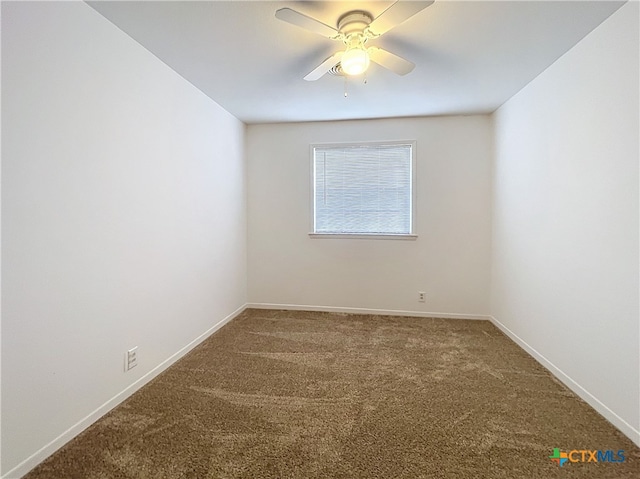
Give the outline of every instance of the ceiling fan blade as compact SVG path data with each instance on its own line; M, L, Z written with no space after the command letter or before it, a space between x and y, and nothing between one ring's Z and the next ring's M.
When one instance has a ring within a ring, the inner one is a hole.
M275 14L276 18L289 23L329 38L333 38L338 35L338 31L335 29L313 18L298 12L289 8L282 8L277 10Z
M411 62L405 59L378 47L370 47L368 50L370 60L380 65L385 68L390 70L399 75L405 75L409 73L414 69L415 65Z
M398 25L399 25L417 13L434 3L434 0L427 1L397 1L378 16L369 26L370 31L377 35L381 35Z
M335 53L331 56L326 59L317 67L312 71L305 76L303 80L310 81L315 81L322 77L326 73L339 62L345 52L341 51Z

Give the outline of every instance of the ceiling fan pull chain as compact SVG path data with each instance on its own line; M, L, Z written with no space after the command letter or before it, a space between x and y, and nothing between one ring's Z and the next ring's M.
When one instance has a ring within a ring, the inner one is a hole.
M348 96L348 77L346 76L344 76L344 97L347 98Z

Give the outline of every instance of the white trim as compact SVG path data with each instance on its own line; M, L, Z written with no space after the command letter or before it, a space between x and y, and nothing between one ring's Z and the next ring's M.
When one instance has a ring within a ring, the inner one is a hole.
M309 237L313 239L368 239L381 240L379 239L388 240L388 239L395 240L415 240L419 237L415 234L361 234L331 233L308 233Z
M246 308L261 309L288 310L295 311L308 311L329 312L359 314L381 315L394 316L405 316L431 318L461 319L476 320L489 320L491 316L480 314L450 313L401 310L389 310L362 308L307 305L279 304L271 303L248 303Z
M247 307L247 303L218 322L210 328L129 386L72 426L60 435L3 475L0 479L14 479L22 477L55 452L107 413L113 409L180 359L227 323L243 312Z
M549 360L493 316L489 316L489 320L499 329L554 375L558 379L605 418L637 445L640 446L640 431L632 426L610 409L582 386Z

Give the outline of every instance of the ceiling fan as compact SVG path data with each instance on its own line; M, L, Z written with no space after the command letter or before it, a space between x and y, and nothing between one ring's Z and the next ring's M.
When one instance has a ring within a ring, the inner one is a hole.
M367 48L366 44L369 40L377 38L435 2L431 1L397 1L375 18L367 12L362 10L355 10L346 12L338 19L337 28L332 27L313 18L289 8L278 9L275 14L276 18L318 34L344 43L346 49L335 53L327 58L317 67L303 78L308 81L315 81L331 70L349 76L362 74L368 69L370 60L399 75L405 75L413 70L415 65L411 62L381 48L373 46Z

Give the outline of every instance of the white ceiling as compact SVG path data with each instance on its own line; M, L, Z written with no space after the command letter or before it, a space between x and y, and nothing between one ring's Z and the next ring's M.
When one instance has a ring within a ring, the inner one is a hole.
M373 63L367 75L367 83L353 78L348 81L348 98L343 97L345 78L327 75L315 82L304 81L302 77L342 46L338 43L279 20L274 15L277 8L290 7L334 27L341 13L355 9L366 10L376 17L393 2L363 2L307 1L301 2L237 1L164 1L88 2L91 6L236 117L247 123L329 120L484 113L493 111L528 83L621 6L623 2L607 1L438 1L370 44L380 46L414 62L416 69L402 78Z

